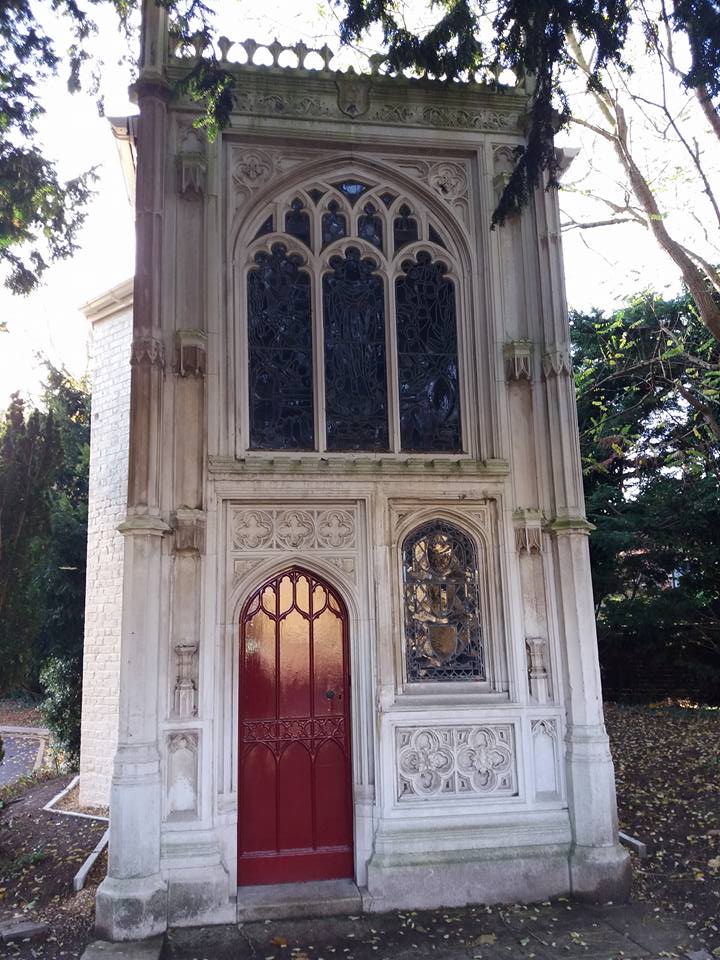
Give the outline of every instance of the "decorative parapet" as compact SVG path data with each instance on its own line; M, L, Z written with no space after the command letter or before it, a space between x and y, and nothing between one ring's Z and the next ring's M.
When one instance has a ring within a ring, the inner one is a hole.
M368 55L349 47L337 52L326 44L321 47L309 47L302 40L290 46L281 44L277 39L268 44L259 43L253 39L234 41L222 35L217 41L218 60L222 68L229 69L240 67L268 71L313 74L344 74L348 76L399 76L417 78L408 71L401 73L392 69L386 54ZM208 54L210 47L207 38L199 34L188 43L184 43L178 38L171 38L168 52L170 61L185 63L193 62ZM499 74L488 67L478 71L467 79L472 83L492 85L498 84ZM526 91L525 82L512 75L511 71L505 71L502 76L515 82L502 84L514 90ZM416 79L444 80L426 72Z
M532 383L532 341L526 340L518 340L506 344L504 349L506 376L508 382L525 380Z
M541 554L543 550L543 516L541 510L519 509L514 512L513 518L515 530L516 551L520 554Z
M238 76L233 113L260 117L355 122L454 130L458 129L482 132L506 132L519 138L523 136L523 120L527 105L526 86L510 76L511 84L499 84L491 71L486 70L462 81L449 83L440 78L392 72L384 54L364 57L348 47L335 54L327 45L315 48L301 43L286 47L279 43L259 44L253 40L235 42L222 36L217 42L216 54L220 68ZM171 44L167 65L169 77L178 80L211 50L205 40L198 38L190 44ZM187 174L194 177L196 171L188 169Z

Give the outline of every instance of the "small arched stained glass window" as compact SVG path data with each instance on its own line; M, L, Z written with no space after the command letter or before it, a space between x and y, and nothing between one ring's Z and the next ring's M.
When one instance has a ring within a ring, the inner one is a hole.
M311 240L310 217L304 208L304 204L300 198L294 198L290 206L290 210L286 213L285 220L285 232L290 235L298 239L308 247L312 246Z
M322 216L322 239L323 249L335 241L345 237L347 233L346 217L341 211L338 202L333 199L328 206L328 211Z
M358 236L381 250L383 249L383 223L381 217L377 215L377 209L372 203L368 202L363 209L363 213L358 219Z
M396 253L405 246L418 240L418 227L417 220L413 217L410 208L404 204L398 209L398 215L394 220L393 226L394 244L394 249Z
M477 552L473 540L455 525L438 519L426 523L412 531L405 540L402 548L404 613L406 649L406 670L408 682L486 680L480 618Z

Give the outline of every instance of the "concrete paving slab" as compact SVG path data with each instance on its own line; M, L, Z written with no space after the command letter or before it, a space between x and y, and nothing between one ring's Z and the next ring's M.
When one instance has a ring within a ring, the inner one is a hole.
M381 914L289 919L247 923L234 927L169 930L161 960L509 960L575 960L657 960L662 956L685 956L689 934L680 922L666 915L659 915L645 904L597 907L568 900L526 907L515 905L499 908L471 907L432 911L409 911Z

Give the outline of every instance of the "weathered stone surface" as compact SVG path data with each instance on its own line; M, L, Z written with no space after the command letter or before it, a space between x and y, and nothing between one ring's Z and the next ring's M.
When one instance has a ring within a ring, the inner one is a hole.
M6 943L17 942L24 940L40 941L46 939L50 932L47 924L28 921L20 922L11 921L6 923L0 924L0 940Z
M163 937L156 937L151 939L132 942L113 942L98 940L89 944L81 956L81 960L158 960L162 951L163 943Z

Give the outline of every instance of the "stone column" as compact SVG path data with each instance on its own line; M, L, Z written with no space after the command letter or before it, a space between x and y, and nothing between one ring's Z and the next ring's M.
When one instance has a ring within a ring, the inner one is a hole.
M564 285L557 193L540 189L535 194L534 209L538 233L540 305L544 343L542 360L548 433L549 484L553 518L549 526L554 564L554 589L563 666L567 723L566 762L569 809L573 834L570 869L573 894L601 899L621 899L629 894L629 858L618 842L614 770L604 723L588 545L590 527L585 518L578 431Z
M161 642L161 617L163 537L171 530L163 518L160 495L162 462L162 411L165 355L161 325L162 252L167 126L167 86L161 81L162 49L156 37L164 35L164 12L150 3L145 9L143 61L136 90L139 106L136 227L137 240L132 354L128 497L127 518L119 528L125 537L118 738L111 791L111 818L108 873L98 891L96 903L96 928L100 936L114 940L139 939L164 931L167 921L167 890L160 872L161 782L158 743L158 677Z

